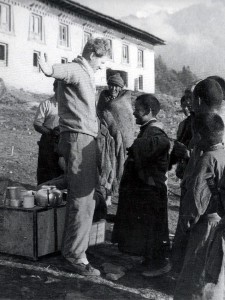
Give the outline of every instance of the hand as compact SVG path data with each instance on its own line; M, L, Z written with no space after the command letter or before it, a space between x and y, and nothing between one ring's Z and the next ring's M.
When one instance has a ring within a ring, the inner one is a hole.
M60 130L58 125L57 127L53 128L52 131L52 135L55 137L59 137L60 133Z
M187 233L190 229L190 222L189 218L182 216L180 220L180 228L183 233Z
M53 70L52 65L51 66L48 62L48 58L46 53L44 53L44 57L40 56L38 56L38 62L41 69L43 73L47 76L51 76L53 74Z
M106 203L106 205L107 207L112 205L111 197L112 198L111 196L107 196Z
M189 152L189 151L186 146L183 143L176 141L175 140L173 150L176 157L180 158L181 159L186 159L190 157Z

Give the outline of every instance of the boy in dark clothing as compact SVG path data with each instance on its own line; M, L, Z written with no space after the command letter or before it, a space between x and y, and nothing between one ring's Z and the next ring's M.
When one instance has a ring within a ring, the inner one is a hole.
M193 115L191 114L192 104L191 95L191 91L188 89L185 90L185 94L186 95L181 98L181 104L182 110L186 116L186 117L183 121L179 123L177 133L177 138L175 142L174 141L174 146L172 150L170 155L170 159L169 170L171 170L172 166L176 164L177 164L176 169L176 176L180 179L184 178L183 177L184 171L189 159L189 157L184 157L180 158L180 157L176 155L176 153L175 149L180 143L190 150L191 144L190 146L190 142L192 138L192 123Z
M173 265L173 271L177 274L181 271L184 259L186 249L189 237L189 231L184 232L181 227L180 218L183 214L184 207L189 203L189 199L185 196L187 189L188 184L190 180L192 180L195 167L200 159L200 151L198 146L199 138L199 134L194 132L193 129L192 148L193 148L191 152L186 149L183 151L176 149L176 153L186 153L185 155L188 161L181 184L181 193L179 213L179 217L176 230L175 236L173 241L172 254L171 258ZM201 113L216 113L220 115L221 110L221 106L223 99L223 92L221 87L218 82L213 79L208 79L208 78L199 82L198 82L193 91L193 99L192 108L194 115Z
M191 177L186 184L186 191L183 197L182 215L180 217L180 225L183 231L190 234L186 251L183 267L178 280L174 299L178 300L207 299L211 299L201 294L205 284L205 264L207 255L216 227L220 220L221 208L220 202L216 193L214 193L218 186L225 168L225 152L224 145L222 144L224 132L224 124L222 118L218 115L214 113L200 113L195 117L194 124L195 132L199 135L200 139L197 146L201 154L195 166Z
M145 94L140 96L136 100L134 114L137 124L141 125L139 134L133 144L128 150L128 157L125 163L124 171L120 186L119 199L115 225L113 231L112 242L118 242L118 246L121 251L130 254L143 256L148 269L142 275L151 277L162 275L170 270L170 266L165 257L164 241L168 241L167 191L165 182L167 178L166 174L168 166L170 141L162 129L162 125L155 119L160 109L159 101L152 94Z

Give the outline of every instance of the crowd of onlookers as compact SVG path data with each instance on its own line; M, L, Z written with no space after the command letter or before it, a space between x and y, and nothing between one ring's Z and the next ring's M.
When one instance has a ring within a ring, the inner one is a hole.
M157 118L160 108L160 101L152 94L143 94L137 97L132 108L130 91L124 90L124 81L120 73L116 72L107 79L108 89L102 91L96 105L95 92L94 73L104 65L109 51L109 46L106 40L99 38L87 42L82 53L72 63L49 65L47 57L38 59L41 69L46 76L55 78L54 87L55 96L39 105L34 122L35 129L42 134L39 144L39 152L37 176L38 185L49 183L68 189L66 220L61 253L79 274L91 276L100 276L100 271L91 266L86 255L92 221L104 217L111 202L112 196L118 195L118 206L112 236L112 243L118 243L119 250L125 253L142 256L142 275L148 277L155 277L171 272L172 276L177 280L174 299L224 299L224 249L225 225L223 217L225 212L225 163L224 132L225 82L221 77L213 76L198 81L186 89L181 101L181 106L186 118L178 126L176 141L171 149L170 140ZM179 217L175 237L170 251L167 204L167 171L173 167L176 171L176 175L180 180L181 191ZM135 123L140 126L139 134L135 138Z

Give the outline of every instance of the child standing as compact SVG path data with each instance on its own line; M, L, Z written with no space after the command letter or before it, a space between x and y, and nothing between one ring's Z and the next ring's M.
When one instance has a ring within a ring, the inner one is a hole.
M197 147L201 150L201 155L195 165L192 177L187 181L187 190L184 196L182 215L180 217L180 224L183 231L190 233L187 249L182 270L177 283L174 300L213 299L211 298L205 298L203 291L206 279L205 276L206 259L210 244L215 232L216 227L220 220L221 211L221 207L217 191L218 186L225 168L225 150L222 143L224 132L224 124L220 116L214 113L201 113L195 116L194 125L194 130L200 135L200 140Z

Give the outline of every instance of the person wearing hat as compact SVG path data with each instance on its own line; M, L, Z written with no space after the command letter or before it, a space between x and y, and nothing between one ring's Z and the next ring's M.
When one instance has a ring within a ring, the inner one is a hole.
M123 94L121 92L124 86L124 81L118 72L117 74L112 75L109 77L107 82L108 86L108 90L104 91L104 93L101 93L99 99L97 107L98 114L101 114L105 109L107 107L107 103L111 101L119 96L119 94Z
M123 167L126 157L126 149L132 145L134 139L135 123L134 119L132 106L131 101L131 92L123 89L124 87L124 81L119 73L115 73L108 78L108 89L102 91L99 97L99 100L97 106L97 112L100 122L104 124L108 129L110 134L113 138L115 142L115 152L116 162L114 174L113 191L113 196L117 194L120 181L123 171Z

